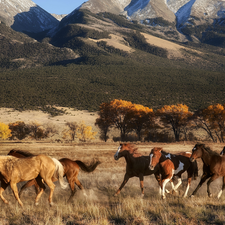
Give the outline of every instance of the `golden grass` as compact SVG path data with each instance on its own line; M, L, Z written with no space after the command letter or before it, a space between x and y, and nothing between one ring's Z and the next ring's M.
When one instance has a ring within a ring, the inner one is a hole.
M144 183L145 187L145 196L141 199L141 192L138 178L131 178L118 197L113 196L120 185L123 179L126 164L124 159L114 160L113 157L118 146L118 143L104 144L106 143L92 144L65 145L41 143L8 143L1 143L1 155L6 154L10 149L15 148L29 150L34 153L45 153L57 158L68 157L72 159L78 159L88 163L94 158L99 158L102 162L95 171L89 174L81 171L78 177L85 189L87 197L78 189L72 201L67 203L70 193L69 187L65 190L61 189L57 181L53 197L54 206L50 207L48 203L48 195L49 191L48 187L41 198L38 206L34 206L35 192L33 187L27 189L20 198L24 204L23 210L16 201L10 188L8 188L3 194L10 203L6 205L0 200L0 225L32 224L54 225L97 224L157 224L224 224L225 219L224 208L225 193L219 200L215 197L220 189L222 183L220 178L212 184L213 198L208 198L205 183L201 188L199 193L193 198L181 198L186 186L186 176L183 177L184 181L182 185L179 189L180 193L176 195L172 195L168 194L166 199L162 200L158 193L158 186L154 176L145 177ZM182 143L171 144L147 143L149 144L139 143L139 148L146 156L153 146L161 146L169 150L182 151L190 150L195 145L191 143L184 145ZM197 180L192 182L189 194L194 190L199 181L200 177ZM217 144L213 147L220 149L224 146ZM202 173L200 160L199 162L200 174ZM17 185L21 187L22 183Z

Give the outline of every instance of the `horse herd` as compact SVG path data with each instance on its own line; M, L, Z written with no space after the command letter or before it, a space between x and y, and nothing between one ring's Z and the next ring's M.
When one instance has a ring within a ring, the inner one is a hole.
M126 172L122 183L114 196L117 196L121 190L131 177L139 177L142 196L144 195L144 176L154 175L160 187L160 193L163 199L165 198L165 192L170 192L165 187L170 180L173 192L177 192L178 187L182 184L181 175L187 171L187 186L184 195L186 198L193 177L195 180L198 175L198 167L196 159L201 158L203 162L203 174L198 185L191 196L194 196L198 190L207 179L210 178L207 183L207 188L208 196L211 197L212 195L209 188L210 183L219 177L223 177L223 183L222 188L218 195L220 197L225 187L225 155L225 147L219 154L202 144L196 144L192 150L192 153L186 152L182 152L175 154L165 152L162 148L154 147L148 156L144 156L139 153L136 146L129 143L121 144L114 156L115 161L124 156L126 163ZM94 161L88 165L79 160L74 161L67 158L63 158L58 160L42 154L38 155L34 155L29 152L18 150L11 150L7 156L0 156L0 197L6 205L8 202L2 195L5 189L10 185L15 197L23 208L23 204L20 199L21 194L25 188L35 185L36 194L35 204L37 205L42 194L46 188L45 183L50 188L49 201L50 205L53 205L52 198L55 186L53 182L58 180L62 188L66 188L68 185L63 178L65 176L69 184L71 190L71 194L69 200L73 197L76 191L75 184L82 190L85 190L78 178L79 169L89 173L94 171L101 162ZM17 183L28 180L22 187L18 194ZM178 177L178 182L174 186L174 176Z

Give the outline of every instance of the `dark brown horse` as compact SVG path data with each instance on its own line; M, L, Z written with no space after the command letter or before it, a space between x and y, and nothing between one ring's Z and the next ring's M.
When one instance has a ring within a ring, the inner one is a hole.
M93 172L100 163L99 161L93 162L89 165L87 165L81 161L80 160L76 160L74 161L70 159L66 158L63 158L59 160L62 165L63 165L64 171L64 176L66 176L66 177L71 189L71 194L68 201L73 197L76 191L75 184L82 190L84 190L84 189L81 183L78 179L79 170L80 168L85 172L89 172L87 173ZM23 157L27 157L33 155L32 153L24 151L18 150L11 150L8 154L8 155L12 155L19 158ZM19 195L21 195L21 194L24 189L33 185L35 185L36 191L37 193L39 189L39 185L38 185L36 180L34 179L32 180L27 182L21 189ZM54 179L53 182L57 181L57 179Z
M191 163L189 158L192 154L184 153L173 154L167 153L161 148L156 147L151 150L150 157L150 162L149 167L151 170L155 170L155 166L159 165L160 168L161 180L162 197L164 200L165 196L165 187L168 182L175 176L179 177L178 178L178 182L175 188L172 184L173 191L177 192L178 187L182 184L181 175L186 171L187 171L188 177L188 182L186 190L184 194L184 197L186 197L191 183L192 177L198 175L198 170L197 163Z
M225 187L225 157L220 155L214 151L213 151L208 147L207 147L203 144L196 144L192 150L192 155L190 159L192 162L199 158L201 158L203 162L203 174L199 183L197 187L192 194L192 196L194 196L198 190L207 179L210 178L207 183L207 192L209 197L213 196L212 195L210 191L209 186L213 181L220 177L223 177L223 183L222 188L217 197L220 198L221 194Z
M148 156L144 156L141 154L137 152L137 148L132 144L127 143L129 144L120 144L120 145L117 151L114 156L114 159L117 160L122 157L124 157L126 161L127 165L126 166L126 171L123 182L117 191L114 196L118 195L123 187L127 183L130 178L135 177L139 177L141 190L142 196L144 195L144 185L143 180L144 182L144 176L146 176L154 174L157 181L160 182L159 171L158 167L157 167L153 170L149 170L149 158Z

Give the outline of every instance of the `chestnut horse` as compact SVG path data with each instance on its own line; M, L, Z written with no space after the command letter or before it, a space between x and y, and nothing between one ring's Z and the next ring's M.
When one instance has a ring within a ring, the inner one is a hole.
M82 190L84 190L84 189L81 183L78 179L79 169L81 168L83 171L88 173L93 172L100 163L99 161L93 162L89 165L87 165L81 161L80 160L76 160L74 161L70 159L66 158L63 158L58 160L63 165L64 171L64 177L65 175L70 186L71 192L71 194L68 200L69 201L71 200L74 195L76 191L76 189L74 183ZM12 149L8 154L8 155L12 155L19 158L27 157L33 155L32 153L26 151L16 150ZM23 185L20 191L19 195L21 195L24 189L33 185L35 185L36 190L37 194L39 189L39 184L37 183L36 179L34 179L29 181L24 185ZM52 179L53 182L57 181L57 177Z
M186 190L183 197L186 197L190 186L193 175L194 177L198 176L198 170L197 163L191 163L189 158L191 155L191 153L187 153L183 152L182 153L174 154L167 153L161 148L156 147L151 150L149 157L150 159L149 169L154 170L155 166L159 165L161 177L161 186L162 192L161 192L163 200L165 197L165 187L168 182L175 176L178 176L178 182L176 186L175 185L174 187L172 182L172 187L173 191L177 192L178 187L182 184L181 175L186 171L187 171L188 177L188 182Z
M191 196L194 196L198 190L207 179L210 178L207 183L207 192L209 197L213 196L212 195L210 191L209 186L213 181L220 177L223 177L223 183L222 188L217 197L220 198L225 187L225 157L220 155L214 151L213 151L208 147L207 147L203 144L196 144L192 150L192 155L190 159L193 163L197 158L201 158L203 162L203 174L199 183L197 187L194 191Z
M116 196L120 193L122 188L123 188L130 178L135 177L139 177L141 190L142 196L144 196L144 186L143 179L144 181L144 176L146 176L154 174L157 181L160 182L159 171L158 167L157 167L153 170L149 170L149 158L148 156L144 156L141 154L137 152L137 148L132 144L127 143L129 144L120 144L117 151L114 156L114 159L117 160L122 157L124 157L126 161L127 165L126 166L126 171L123 182L117 191L114 196Z
M50 205L52 205L52 199L53 193L55 186L52 180L53 176L59 177L59 180L62 188L66 188L67 184L63 180L63 168L60 162L57 160L45 155L38 155L34 156L25 158L18 158L11 156L0 156L0 167L1 179L0 196L4 203L8 204L8 201L4 198L2 194L6 188L10 183L10 186L13 191L15 197L21 206L23 208L23 204L20 199L18 194L17 183L33 179L40 175L41 179L37 181L41 189L35 200L35 204L38 205L38 201L42 194L44 189L44 185L41 180L42 178L50 188L49 201Z

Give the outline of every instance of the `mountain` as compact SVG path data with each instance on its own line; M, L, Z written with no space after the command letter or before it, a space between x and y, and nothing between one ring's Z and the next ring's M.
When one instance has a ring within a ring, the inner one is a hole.
M137 21L148 26L153 26L160 31L166 30L168 32L168 25L172 31L177 30L182 34L185 35L188 40L194 41L198 41L219 46L224 46L224 37L225 31L224 27L225 9L225 1L221 0L150 0L127 0L121 1L103 0L90 0L81 5L81 9L87 9L94 13L107 12L113 13L119 15L125 15L130 20ZM168 22L163 24L162 20Z
M30 0L8 0L6 1L0 1L0 21L1 21L12 28L17 31L28 32L32 32L36 33L41 32L45 30L50 29L58 25L59 21L57 19L47 12Z
M39 30L19 32L12 29L5 16L4 22L0 24L0 78L1 82L0 95L0 107L11 107L23 110L38 106L54 105L72 107L81 109L98 110L99 105L103 102L107 102L113 99L122 99L154 108L158 108L166 104L174 104L181 103L186 104L193 110L215 103L224 103L224 89L225 55L223 27L223 16L218 17L218 1L213 2L209 0L204 1L198 0L194 1L154 0L149 1L105 0L89 0L59 21L52 27L42 27L38 22ZM207 8L207 4L211 3L210 19L214 15L215 19L203 20L193 16L195 3L201 3L203 8ZM220 10L222 15L224 2L220 2ZM195 26L189 22L190 18L198 24ZM29 1L17 0L17 3L23 2L24 4ZM32 5L29 9L36 6Z

